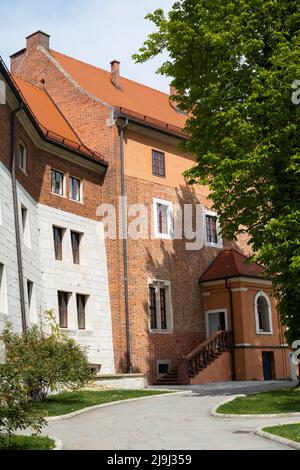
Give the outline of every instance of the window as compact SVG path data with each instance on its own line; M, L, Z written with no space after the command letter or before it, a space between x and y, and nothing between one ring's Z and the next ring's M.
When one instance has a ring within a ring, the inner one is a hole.
M22 205L21 208L21 219L23 236L23 240L25 245L30 248L31 246L30 230L29 217L27 208Z
M27 280L27 291L28 307L29 315L31 320L34 321L35 319L35 307L34 288L34 283L29 280Z
M74 177L69 177L69 198L75 201L78 201L78 203L81 199L81 181L78 179Z
M19 167L22 171L26 173L27 164L26 147L21 143L20 142L19 149Z
M256 326L256 330L257 334L272 334L272 329L271 306L269 298L264 292L259 292L255 298L255 306Z
M57 227L53 226L53 235L54 243L55 259L61 261L62 261L62 250L63 234L64 232L62 228Z
M218 248L223 248L223 243L222 239L220 235L220 230L218 221L218 217L216 213L211 211L205 211L204 214L204 224L205 240L205 244L208 246L212 246Z
M52 193L62 196L64 195L64 174L61 172L54 170L52 170L51 173L51 189Z
M171 361L169 360L158 360L157 363L157 374L159 378L169 373L171 368Z
M7 297L6 279L5 274L5 269L4 265L0 262L0 313L4 314L8 314Z
M150 319L150 326L151 330L156 330L157 328L157 324L156 305L156 290L154 287L150 286L149 289L149 299Z
M153 175L158 176L165 177L165 154L161 152L154 150L152 150L152 169Z
M64 329L68 328L68 307L69 295L67 292L63 292L59 291L58 294L59 317L59 322L60 328L64 328Z
M78 329L85 329L85 317L86 313L85 311L86 309L87 297L88 296L76 294L77 306Z
M170 282L166 281L150 281L149 286L149 320L150 330L154 331L167 332L171 332L173 328L172 307L171 303L170 286Z
M157 238L170 239L172 238L172 203L170 202L157 199L154 199L154 234Z
M74 264L80 264L80 245L82 234L81 234L77 232L71 231L71 243L72 247L73 259Z

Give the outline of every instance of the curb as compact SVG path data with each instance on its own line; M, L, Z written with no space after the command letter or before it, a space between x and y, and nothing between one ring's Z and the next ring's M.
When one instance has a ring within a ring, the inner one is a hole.
M234 419L251 418L255 419L264 418L280 418L299 417L300 419L300 412L287 413L269 414L226 414L220 413L217 411L219 407L232 401L236 399L236 398L248 396L246 395L237 395L235 396L230 398L220 403L216 406L210 410L211 417L212 416L218 418Z
M300 443L278 436L275 435L265 431L264 432L262 428L258 428L254 433L259 436L266 439L279 443L297 450L300 450Z
M48 436L49 438L54 440L55 444L55 448L54 446L53 451L59 451L63 450L63 443L60 439L53 437Z
M173 396L185 394L193 392L190 391L176 391L178 392L166 393L167 394L150 395L145 397L141 397L116 401L97 405L85 408L65 415L49 417L45 418L47 422L50 422L66 420L89 412L95 410L112 406L114 406L129 402L141 401L153 398L159 398L167 396Z

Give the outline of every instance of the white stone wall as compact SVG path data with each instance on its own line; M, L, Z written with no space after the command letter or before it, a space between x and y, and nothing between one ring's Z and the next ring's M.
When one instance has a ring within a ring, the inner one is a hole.
M81 344L88 348L88 355L90 363L101 364L101 373L115 373L114 364L111 315L103 224L92 220L36 203L22 187L18 185L20 224L22 228L22 218L21 207L27 209L27 223L26 233L22 243L25 295L27 307L27 321L32 324L42 320L46 310L53 310L58 320L58 290L70 293L68 308L68 334ZM0 162L0 263L4 264L7 289L7 312L0 312L0 329L10 320L16 330L21 330L21 321L13 211L13 204L10 174ZM78 330L77 319L76 293L89 296L86 307L86 330ZM53 224L65 229L63 244L63 261L55 261L53 237ZM71 229L83 234L80 249L80 265L73 264L70 233ZM31 312L28 311L27 280L32 281L34 288Z

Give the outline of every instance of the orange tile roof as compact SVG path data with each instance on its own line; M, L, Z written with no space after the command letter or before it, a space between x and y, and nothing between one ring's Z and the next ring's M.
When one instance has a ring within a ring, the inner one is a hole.
M68 123L47 94L47 93L40 89L31 85L17 77L13 76L14 81L40 124L50 131L59 135L76 143L82 144Z
M67 147L71 150L78 152L83 155L97 161L107 165L103 157L99 154L86 147L80 140L51 98L46 92L34 86L15 76L11 76L13 81L31 112L44 135L53 142L61 144Z
M111 82L111 73L104 70L72 58L58 52L51 50L51 54L54 58L76 81L81 87L102 101L116 108L121 108L125 111L127 110L142 116L152 119L162 122L169 125L169 129L173 126L179 129L183 129L187 118L186 115L175 110L170 104L169 95L149 87L120 76L120 83L122 90L118 90Z
M244 277L261 277L264 273L264 268L256 263L248 264L247 260L250 259L246 257L246 256L234 249L227 250L223 250L219 254L208 268L201 276L199 282L204 282L235 277L243 276Z

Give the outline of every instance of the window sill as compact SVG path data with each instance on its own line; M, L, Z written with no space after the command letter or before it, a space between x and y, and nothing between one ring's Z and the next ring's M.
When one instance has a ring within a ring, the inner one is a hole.
M173 330L151 330L150 328L150 334L173 334Z
M55 193L51 191L51 195L64 199L68 199L67 198L63 193L62 195L57 193Z
M223 249L223 242L217 243L205 242L205 246L218 249Z
M273 332L261 331L256 331L256 334L259 335L269 335L269 336L273 335Z

